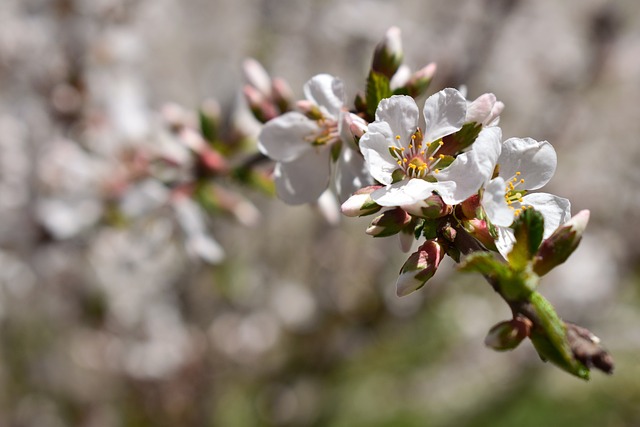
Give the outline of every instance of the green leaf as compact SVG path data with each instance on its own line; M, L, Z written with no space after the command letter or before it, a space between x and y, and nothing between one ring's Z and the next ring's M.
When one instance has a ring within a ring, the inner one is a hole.
M375 113L379 103L383 99L390 97L392 94L389 83L389 79L384 75L375 71L371 71L368 76L367 80L366 95L367 113L371 118L375 117Z
M522 269L532 260L538 249L542 240L544 228L544 220L542 214L536 211L532 208L527 208L515 219L513 226L516 242L512 250L508 255L509 264L515 269Z
M562 369L585 380L589 380L589 369L574 357L573 353L567 338L565 324L559 317L550 303L538 293L534 292L530 297L530 301L533 306L539 320L538 324L539 328L533 330L530 337L535 348L542 359L550 361Z

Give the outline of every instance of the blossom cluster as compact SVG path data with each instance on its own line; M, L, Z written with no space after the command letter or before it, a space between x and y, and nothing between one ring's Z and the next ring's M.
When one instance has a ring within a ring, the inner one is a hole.
M573 325L562 322L552 307L536 290L540 277L566 260L577 246L589 217L588 211L582 211L572 219L569 199L538 191L551 180L557 165L557 155L551 143L526 137L504 138L498 121L505 105L489 92L471 100L466 98L465 89L445 88L432 94L420 105L416 100L428 90L436 70L434 62L415 72L404 65L399 28L392 27L376 48L364 91L356 95L352 108L347 105L344 84L336 77L326 74L315 75L304 86L305 99L298 101L293 109L277 112L279 108L277 93L282 81L270 77L256 61L249 61L245 67L248 83L245 89L246 98L256 117L265 123L258 138L259 151L275 162L273 173L277 195L288 204L313 203L333 196L340 202L342 214L350 218L377 214L365 232L374 237L398 236L402 250L408 252L415 248L400 269L396 285L397 296L407 295L422 287L435 274L445 255L461 263L462 270L480 272L512 309L514 318L492 327L485 343L496 350L513 349L528 336L543 360L550 360L570 373L585 379L593 366L610 373L614 365L593 334L580 333Z
M365 232L377 238L397 234L405 251L409 251L416 239L427 239L401 269L397 285L398 295L405 295L421 287L433 274L451 242L424 232L416 232L444 217L453 218L488 249L497 250L506 258L515 241L511 224L526 208L533 208L544 215L544 239L570 218L570 201L552 194L536 192L553 177L557 162L555 150L550 143L529 138L510 138L503 141L499 120L505 105L489 92L473 100L466 99L463 89L445 88L429 96L422 106L422 116L415 98L426 92L436 70L433 63L413 74L403 65L399 29L391 28L376 51L367 84L367 95L357 95L354 109L347 109L344 84L336 77L325 74L314 75L304 86L305 99L298 102L295 111L288 111L267 121L259 136L259 150L276 162L273 174L278 196L288 204L315 203L327 190L335 195L342 205L343 215L354 217L378 213ZM266 72L255 70L256 63L251 61L247 75L260 74L266 80Z

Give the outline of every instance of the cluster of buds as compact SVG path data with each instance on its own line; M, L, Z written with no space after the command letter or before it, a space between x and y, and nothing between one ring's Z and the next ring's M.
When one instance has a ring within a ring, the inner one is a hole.
M248 57L243 64L243 70L246 83L243 88L244 95L250 109L254 115L260 122L264 123L292 109L292 104L293 94L291 88L285 80L277 77L271 78L262 65L254 59Z

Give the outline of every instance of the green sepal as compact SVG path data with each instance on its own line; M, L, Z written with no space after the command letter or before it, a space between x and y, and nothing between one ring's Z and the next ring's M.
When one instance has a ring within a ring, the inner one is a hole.
M422 235L426 221L423 219L418 219L414 217L415 225L413 232L415 239L418 240Z
M535 348L542 360L551 362L565 371L585 380L589 380L589 369L582 363L575 358L572 351L566 335L566 327L564 323L559 317L550 303L538 293L534 292L530 297L530 302L534 308L539 320L538 324L539 328L532 330L530 338Z
M424 222L422 226L422 235L428 240L432 240L436 238L437 236L438 222L433 220L424 220Z
M371 118L375 117L375 113L379 103L382 99L389 98L392 94L389 82L389 78L382 74L372 70L369 74L367 79L366 94L367 113Z
M513 248L507 257L510 265L516 269L523 269L535 255L542 241L544 228L544 220L542 214L531 208L526 208L516 219L512 226L516 241Z

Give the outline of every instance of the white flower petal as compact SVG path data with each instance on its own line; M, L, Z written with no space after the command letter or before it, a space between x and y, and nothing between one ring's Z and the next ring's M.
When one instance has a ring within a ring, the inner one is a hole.
M402 181L383 188L378 189L371 194L372 199L378 204L382 206L395 206L410 205L426 198L436 189L436 185L420 179L412 179L408 181Z
M482 205L491 223L497 226L506 227L510 226L514 219L514 210L510 208L505 199L505 193L506 183L501 177L497 177L489 182L485 187L482 199Z
M383 122L387 123L392 132L391 137L395 141L395 136L400 136L399 142L398 146L407 146L411 141L411 137L417 129L419 116L419 111L414 99L409 96L396 95L382 100L381 100L376 111L376 123Z
M512 249L515 242L515 238L513 230L511 228L503 227L496 227L498 235L495 243L498 250L501 255L506 259L508 254Z
M305 153L293 162L277 162L274 174L277 193L279 198L288 204L299 204L308 203L316 201L327 187L328 185L330 173L330 150L326 147L318 147Z
M347 200L352 193L359 189L373 184L373 181L366 167L363 157L348 147L344 147L336 163L335 182L336 192L341 203Z
M500 175L507 181L515 176L517 171L522 173L517 179L525 179L522 188L530 190L535 190L545 185L551 178L555 171L557 163L557 158L556 153L551 144L546 141L539 142L530 138L510 138L503 143L502 152L498 160L500 171Z
M391 129L386 122L374 122L369 125L368 130L361 138L359 145L370 174L378 181L383 184L387 185L392 183L392 174L398 167L397 161L391 154L389 150L389 146L398 146Z
M570 200L547 193L533 193L528 194L523 197L522 205L527 205L533 207L543 215L544 219L544 232L543 237L547 238L561 225L568 221L571 218L570 207L571 209Z
M447 88L437 93L432 95L426 100L423 111L425 121L424 140L428 142L432 142L461 129L465 121L467 100L455 89Z
M304 140L318 133L320 129L316 122L310 119L298 112L289 112L281 116L275 118L265 124L259 136L258 147L262 153L274 160L288 162L298 157L303 153L311 149L311 142Z
M497 126L483 129L469 151L458 155L451 165L434 176L438 179L438 192L447 204L456 204L476 193L483 184L489 180L493 173L496 161L500 152L500 146L501 130Z
M323 114L329 115L331 119L337 120L344 104L345 94L343 84L339 79L328 74L320 74L311 78L304 86L303 90L306 98L320 107Z

